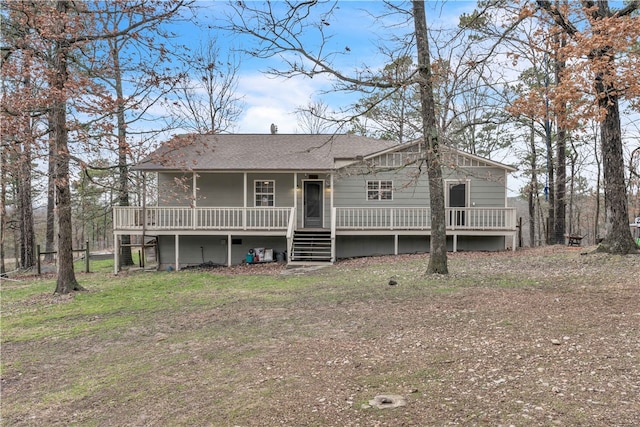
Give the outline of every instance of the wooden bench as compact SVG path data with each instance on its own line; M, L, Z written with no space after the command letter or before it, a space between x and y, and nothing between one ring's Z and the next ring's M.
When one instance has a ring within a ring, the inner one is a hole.
M581 240L586 236L574 235L566 235L567 241L567 245L570 246L580 246L581 244Z

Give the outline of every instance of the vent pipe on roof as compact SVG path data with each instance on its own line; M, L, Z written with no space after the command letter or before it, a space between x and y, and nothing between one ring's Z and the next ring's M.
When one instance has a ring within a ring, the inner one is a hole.
M276 125L272 123L270 127L270 130L271 134L276 134L278 130L278 129L277 125Z

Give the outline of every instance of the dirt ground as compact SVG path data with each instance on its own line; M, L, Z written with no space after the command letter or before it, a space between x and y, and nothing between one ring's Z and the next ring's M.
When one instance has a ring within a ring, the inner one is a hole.
M328 268L288 271L281 265L242 266L217 270L215 274L284 276L292 274L318 281L312 294L270 295L259 302L242 299L216 307L190 311L179 317L125 332L107 344L88 337L65 343L43 339L38 349L15 346L3 349L3 365L24 355L21 377L12 370L2 378L4 425L95 425L326 426L451 426L458 425L515 426L640 426L640 255L618 256L590 253L584 248L554 247L513 252L450 254L450 275L430 279L428 292L421 285L425 254L346 260ZM87 375L59 365L94 365L93 388L74 399L57 400L50 391L42 404L38 383L69 382L62 374ZM377 395L402 395L407 405L390 409L378 409L370 403ZM118 363L123 374L117 379L100 375L100 363ZM50 355L46 366L28 365L39 350ZM349 290L336 291L334 282L345 275L352 277ZM133 362L120 354L134 351L141 357Z

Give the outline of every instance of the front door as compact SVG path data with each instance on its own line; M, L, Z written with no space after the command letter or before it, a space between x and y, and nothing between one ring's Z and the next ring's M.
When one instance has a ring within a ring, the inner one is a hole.
M457 184L450 183L448 189L449 193L448 196L450 208L462 208L466 207L466 201L467 197L466 192L466 183L455 183ZM457 226L463 226L466 224L465 217L465 210L452 210L450 213L450 225Z
M323 181L304 181L304 223L303 227L308 228L323 228L323 187L324 185Z

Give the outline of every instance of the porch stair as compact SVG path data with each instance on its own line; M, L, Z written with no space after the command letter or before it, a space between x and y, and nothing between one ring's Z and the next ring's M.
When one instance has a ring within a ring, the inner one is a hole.
M332 264L332 243L330 230L320 229L302 229L294 231L291 254L289 254L289 265L309 265Z

